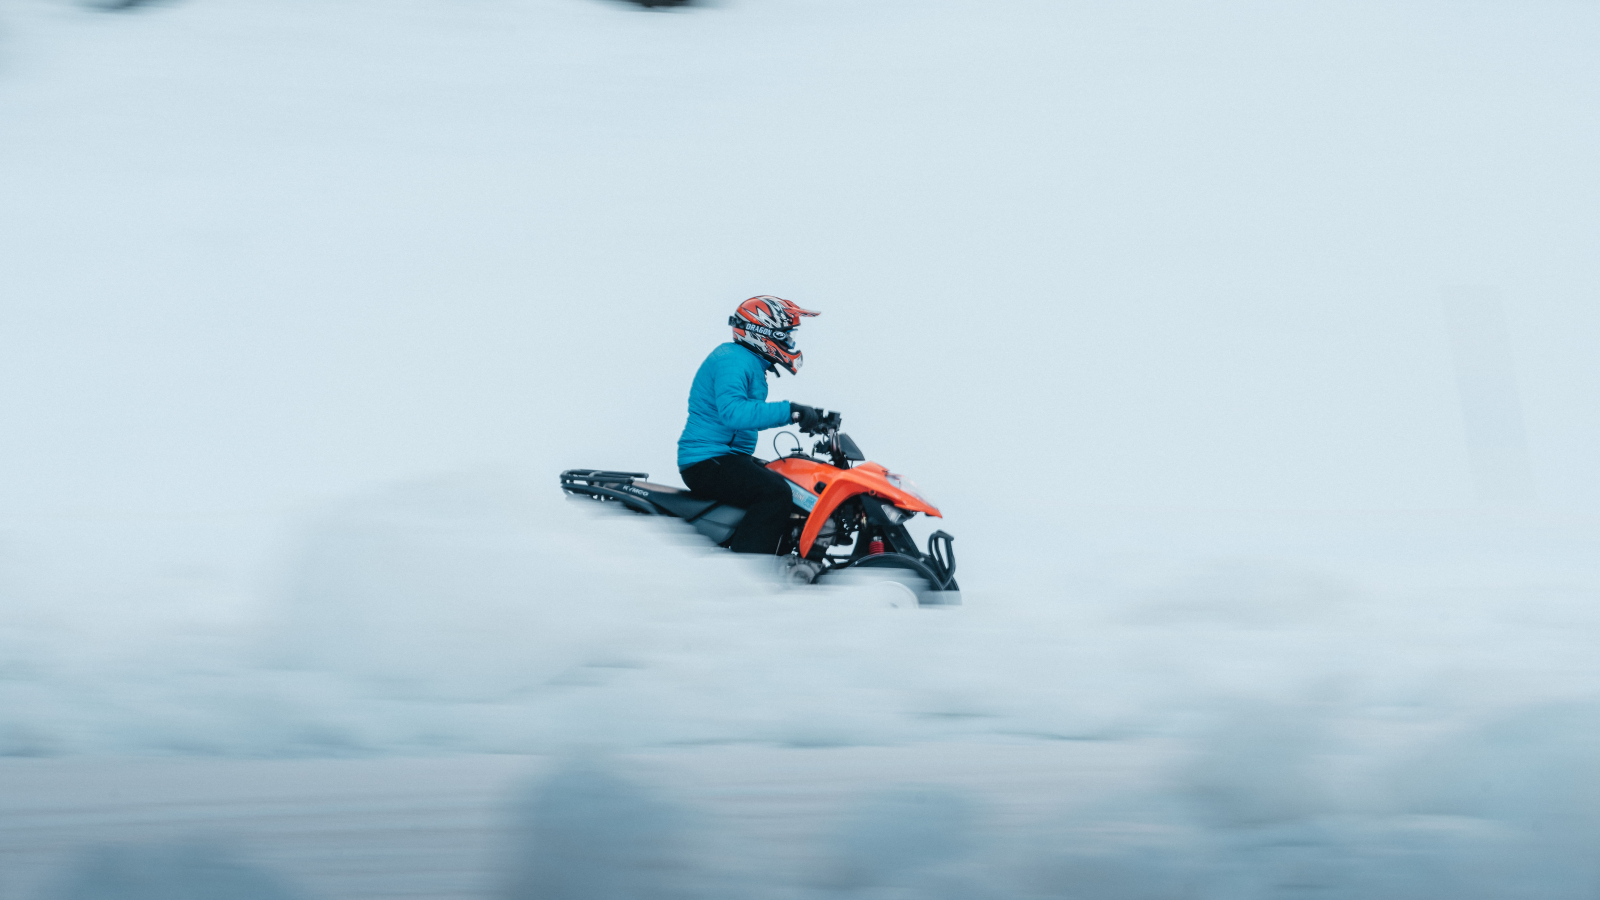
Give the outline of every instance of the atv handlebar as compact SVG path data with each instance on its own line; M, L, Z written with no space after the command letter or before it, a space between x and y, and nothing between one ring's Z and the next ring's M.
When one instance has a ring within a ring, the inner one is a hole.
M837 433L842 423L842 413L833 410L822 415L817 425L812 429L800 429L804 434L817 435L830 436Z
M815 455L826 455L837 468L849 468L851 462L863 461L865 457L849 436L840 431L842 423L842 412L832 411L821 415L817 423L810 429L803 427L799 429L802 433L822 438L814 443L811 453ZM798 442L793 455L805 455ZM778 449L774 438L774 450Z
M848 469L851 462L864 461L865 457L850 437L842 432L834 432L821 440L817 441L813 449L813 453L824 453L828 455L836 467Z

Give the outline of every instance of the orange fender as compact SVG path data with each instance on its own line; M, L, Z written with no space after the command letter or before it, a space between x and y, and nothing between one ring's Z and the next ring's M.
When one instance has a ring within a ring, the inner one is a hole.
M806 456L786 457L766 465L819 499L811 511L801 535L799 551L802 557L808 555L824 523L839 506L852 497L865 493L887 501L900 508L942 518L939 510L920 498L891 484L887 468L873 462L866 462L849 469L841 469Z

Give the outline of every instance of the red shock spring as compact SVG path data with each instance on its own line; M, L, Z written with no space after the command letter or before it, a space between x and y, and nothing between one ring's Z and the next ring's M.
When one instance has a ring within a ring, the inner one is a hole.
M885 546L884 541L880 538L875 538L869 542L868 549L870 555L881 554L885 552Z

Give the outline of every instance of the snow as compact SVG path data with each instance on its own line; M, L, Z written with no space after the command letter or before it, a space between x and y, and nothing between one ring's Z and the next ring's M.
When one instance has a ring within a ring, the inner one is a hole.
M190 0L111 15L52 0L13 0L0 20L0 897L809 897L1581 897L1595 884L1600 616L1600 336L1596 87L1600 11L1591 4L1043 2L748 0L655 13L595 0L484 3ZM573 465L649 471L669 481L687 381L736 301L773 292L824 312L803 333L808 367L772 395L840 410L867 456L915 478L941 506L959 558L964 607L906 609L872 588L777 590L761 563L715 551L686 529L562 499L554 474ZM1466 415L1488 403L1527 437L1503 466L1533 479L1499 495L1475 464ZM1493 366L1453 352L1444 299L1496 297Z

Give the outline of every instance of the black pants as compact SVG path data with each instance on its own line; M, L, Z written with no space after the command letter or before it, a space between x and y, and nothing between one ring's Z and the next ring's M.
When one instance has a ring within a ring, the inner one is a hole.
M777 554L782 540L790 526L791 493L786 479L765 467L751 455L729 454L700 462L681 470L681 476L691 492L747 509L728 546L735 552Z

